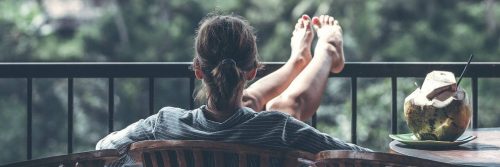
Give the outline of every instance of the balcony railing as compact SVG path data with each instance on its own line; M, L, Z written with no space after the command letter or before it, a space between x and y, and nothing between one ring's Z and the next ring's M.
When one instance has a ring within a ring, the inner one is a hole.
M73 78L108 78L109 85L108 100L108 132L113 132L114 111L114 78L148 78L149 82L149 115L155 114L154 107L155 90L154 81L158 78L189 78L189 94L192 95L195 88L195 79L190 67L191 62L172 62L170 63L0 63L0 78L25 78L27 89L27 131L27 159L32 159L32 122L33 78L67 78L68 90L68 119L67 140L68 142L67 153L73 153ZM352 100L351 113L351 139L354 144L357 140L357 130L356 126L357 114L357 82L358 78L391 78L392 105L391 129L391 133L397 133L397 78L412 77L424 77L429 72L433 70L441 70L450 71L456 74L460 74L466 63L436 62L429 63L403 62L378 62L374 63L366 62L352 62L347 63L343 71L338 74L333 74L329 77L346 77L351 79L351 96ZM471 78L472 92L472 108L473 112L472 123L473 128L478 128L478 78L500 78L500 62L493 63L472 63L463 77ZM265 63L265 68L258 72L258 76L263 76L268 74L280 67L284 63ZM190 107L194 108L194 99L189 95ZM316 126L316 115L312 120L312 125Z

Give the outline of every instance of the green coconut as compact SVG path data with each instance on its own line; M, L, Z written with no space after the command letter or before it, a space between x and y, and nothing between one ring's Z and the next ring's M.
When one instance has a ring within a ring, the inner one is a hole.
M462 135L469 125L471 116L471 110L467 98L466 92L462 89L457 87L453 73L444 71L433 71L427 75L422 88L418 88L405 99L404 108L404 116L409 128L419 140L428 140L453 141Z

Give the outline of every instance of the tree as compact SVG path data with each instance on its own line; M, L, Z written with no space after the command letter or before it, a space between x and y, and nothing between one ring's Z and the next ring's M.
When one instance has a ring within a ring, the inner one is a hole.
M124 62L135 61L188 62L193 58L193 38L199 21L210 12L242 15L255 27L258 38L259 53L262 61L284 61L288 59L291 32L296 21L303 13L311 15L329 14L335 16L343 27L346 56L347 61L420 61L424 62L439 61L465 61L470 54L476 54L474 61L497 61L500 50L500 5L494 0L471 1L371 0L266 1L252 0L206 0L123 0L63 1L59 3L81 3L81 11L72 13L64 17L50 16L51 4L44 0L2 0L0 4L0 62L95 61ZM66 149L66 106L66 79L34 79L34 121L35 131L33 140L34 157L64 154ZM390 111L390 81L386 79L363 78L358 81L358 144L382 151L387 150L390 119L387 115ZM75 79L75 151L93 150L96 142L107 133L107 79ZM0 137L0 147L10 149L0 155L0 164L24 159L25 147L10 147L14 145L25 145L25 107L25 79L0 79L0 126L4 132ZM318 129L322 131L345 140L349 140L350 126L350 80L343 78L332 78L318 113ZM115 89L116 116L115 129L119 129L147 115L147 102L146 79L117 79ZM168 105L187 108L189 96L186 79L157 79L155 109ZM486 79L479 82L480 108L480 127L499 126L494 99L500 90L496 89L499 81L495 79ZM418 78L398 79L398 105L414 88L413 83L422 81ZM401 116L397 127L400 133L409 132ZM466 80L462 85L470 92L470 83Z

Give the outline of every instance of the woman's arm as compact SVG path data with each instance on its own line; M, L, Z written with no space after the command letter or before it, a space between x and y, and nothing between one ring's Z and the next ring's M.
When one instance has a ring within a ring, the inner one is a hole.
M326 150L345 150L368 151L373 151L371 150L351 143L347 143L339 139L330 136L326 134L321 132L314 128L290 116L286 122L283 134L285 142L289 147L310 152L315 153Z
M145 119L142 119L134 123L119 131L116 131L111 133L99 141L96 145L96 150L107 149L117 149L121 156L121 158L108 166L121 166L125 164L133 163L132 159L127 153L129 148L131 144L138 141L147 140L151 140L156 139L153 132L157 121L158 113Z

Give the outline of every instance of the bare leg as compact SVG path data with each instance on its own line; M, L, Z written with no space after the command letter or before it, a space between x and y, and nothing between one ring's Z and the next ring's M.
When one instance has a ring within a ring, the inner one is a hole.
M323 16L313 18L313 23L316 29L318 37L318 41L315 50L315 54L311 61L307 66L295 79L285 91L277 97L271 100L266 107L269 110L275 110L284 112L289 114L300 120L306 120L312 117L318 108L327 83L330 72L339 72L343 69L344 61L342 47L342 32L340 27L333 17L322 15Z
M262 111L266 103L280 94L286 89L295 78L307 65L311 60L311 45L314 34L312 31L311 20L308 15L303 15L297 22L291 40L291 55L288 61L280 68L274 72L262 78L257 81L244 91L243 100L243 105L252 108L256 111Z

